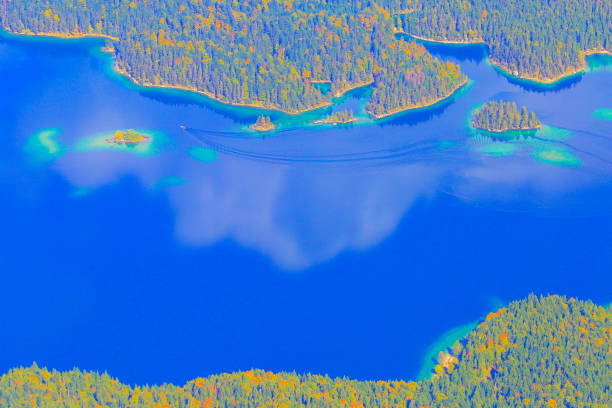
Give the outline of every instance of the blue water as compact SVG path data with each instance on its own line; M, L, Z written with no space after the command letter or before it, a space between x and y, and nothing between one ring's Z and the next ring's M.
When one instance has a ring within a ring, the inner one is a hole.
M196 376L253 368L321 373L364 379L416 379L428 347L450 329L478 320L503 303L534 293L560 293L605 303L612 301L612 122L593 116L595 110L612 107L612 72L604 66L552 88L537 88L503 76L486 62L486 52L475 47L454 48L427 45L435 54L457 62L473 81L454 98L431 109L402 115L377 124L365 123L341 128L307 126L308 121L326 114L329 109L296 118L273 113L282 131L262 138L243 129L261 113L255 109L231 108L183 92L144 90L111 73L109 56L98 52L102 42L21 39L5 36L0 41L0 224L2 228L0 251L0 371L32 362L59 369L80 368L106 371L129 383L183 382ZM529 106L552 131L504 142L474 132L467 126L470 111L491 98L510 99ZM92 135L129 128L161 131L159 146L147 153L80 148ZM368 91L363 89L338 100L335 108L348 106L360 111ZM42 129L48 129L55 147L32 149ZM537 154L553 151L569 155L573 160L547 161ZM214 153L202 162L193 157L194 147Z

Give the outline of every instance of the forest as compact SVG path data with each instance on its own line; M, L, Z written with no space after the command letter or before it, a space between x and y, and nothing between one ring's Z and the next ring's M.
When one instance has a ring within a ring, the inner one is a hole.
M467 80L458 66L449 62L444 63L433 57L420 46L395 39L393 10L400 7L400 1L386 0L382 2L342 0L254 0L249 2L206 0L10 0L0 11L1 26L14 34L50 34L68 37L87 35L102 35L117 39L112 45L117 69L142 85L166 86L195 90L224 103L279 110L294 114L331 104L331 100L354 88L371 84L375 91L368 108L374 117L381 117L391 112L425 105L450 95ZM331 84L331 92L323 94L314 84L323 82Z
M352 110L341 110L332 113L323 119L317 120L312 123L316 124L345 124L353 122L357 120Z
M66 407L143 408L198 408L263 407L286 408L301 407L324 408L399 408L457 408L474 407L483 408L540 407L553 408L570 407L607 408L610 400L612 371L612 306L605 308L594 303L560 296L530 296L488 315L471 333L440 354L431 377L420 381L361 381L310 374L278 373L255 370L197 378L181 386L167 384L159 386L128 386L106 374L75 370L63 372L33 366L14 369L0 377L0 406L52 408Z
M524 105L519 111L516 102L494 101L490 101L474 112L472 119L472 126L476 128L494 132L503 132L513 130L531 130L540 128L541 124L534 112L529 112Z
M266 132L275 129L276 127L269 116L261 115L259 115L255 123L251 125L251 129L262 132Z
M497 0L362 0L255 0L246 2L210 0L6 0L0 11L0 24L7 31L20 34L50 34L68 37L99 35L118 40L112 44L117 69L142 85L176 87L200 92L224 103L278 110L293 114L330 105L333 98L360 86L371 85L374 90L366 109L375 119L408 109L430 105L449 96L468 80L456 64L439 60L418 45L405 39L397 42L395 33L402 32L433 40L470 43L483 42L489 46L491 62L505 71L522 78L548 83L585 69L585 54L612 52L612 2L597 0L512 0L501 3ZM324 93L317 86L320 82L330 84L332 92Z
M405 110L419 108L431 105L448 97L467 82L467 77L461 73L460 69L456 64L449 62L443 62L430 55L422 45L399 40L389 44L387 49L381 50L380 57L376 59L381 61L374 74L376 84L365 110L374 118L379 119Z
M585 54L596 53L612 53L612 2L597 0L510 0L501 2L497 0L438 0L434 1L407 1L407 11L398 16L398 29L412 35L436 41L445 41L465 43L485 42L489 48L491 61L504 70L516 76L541 82L552 82L562 77L585 69Z

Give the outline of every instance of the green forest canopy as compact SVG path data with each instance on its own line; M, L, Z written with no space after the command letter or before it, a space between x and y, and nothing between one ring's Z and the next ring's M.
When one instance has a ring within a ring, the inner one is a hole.
M541 128L541 124L534 112L529 112L524 105L520 110L515 102L497 101L489 101L480 108L475 111L472 118L472 125L476 128L496 132L502 132L512 130L528 130Z
M410 2L410 12L403 13L398 24L407 33L434 40L461 42L485 42L489 47L492 62L513 74L523 78L549 82L585 68L584 52L603 52L612 53L612 2L603 0L442 0L429 1L423 0Z
M373 84L375 90L367 109L376 117L414 107L430 104L451 94L466 81L458 66L432 57L422 46L395 39L392 14L396 1L310 0L256 0L248 1L184 0L11 0L0 12L3 27L13 33L49 33L70 36L99 34L119 38L114 44L118 68L132 77L137 82L145 85L174 86L200 91L222 102L255 106L295 113L332 103L330 99L360 85ZM331 94L324 94L315 86L315 82L330 82Z
M550 81L584 68L584 52L612 52L612 2L599 0L512 0L501 2L497 0L361 0L263 0L241 1L199 0L6 0L0 14L2 27L14 33L48 33L70 36L96 34L116 37L119 41L114 44L117 67L139 83L146 85L172 86L196 90L225 103L254 106L296 113L330 104L332 97L364 84L372 84L374 89L366 110L375 118L433 103L450 95L467 80L457 65L434 58L420 45L395 39L394 33L401 31L433 39L466 42L484 41L489 45L493 62L519 77ZM330 82L332 92L323 94L313 83Z
M0 378L0 406L52 408L66 407L143 408L195 408L272 407L350 408L441 407L454 408L477 407L483 408L540 407L554 408L569 407L607 408L610 400L612 371L612 309L595 305L591 302L556 296L539 297L533 295L487 316L471 333L448 350L440 353L439 362L432 377L419 382L393 381L360 381L309 374L275 373L257 370L199 378L180 386L171 385L134 387L123 384L107 375L75 370L67 372L50 371L35 366L14 369Z

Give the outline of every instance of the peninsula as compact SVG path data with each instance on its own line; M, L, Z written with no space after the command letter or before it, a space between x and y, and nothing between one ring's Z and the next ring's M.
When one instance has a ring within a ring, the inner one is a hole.
M612 54L612 8L609 3L596 0L586 0L578 2L563 0L550 2L546 0L531 0L507 2L501 8L497 0L472 0L467 8L461 0L420 1L409 13L398 15L399 23L395 30L422 40L452 44L468 44L485 43L490 50L489 61L509 75L540 84L552 84L562 79L587 69L586 56L594 54Z
M428 104L450 95L465 78L458 65L435 58L423 47L413 42L395 39L395 1L357 2L346 0L319 3L305 0L293 0L286 2L223 2L208 0L182 2L171 0L84 2L12 0L7 7L0 8L0 25L10 33L30 35L48 35L65 38L101 37L111 41L116 69L139 85L194 91L225 104L275 110L291 114L297 114L331 105L334 99L357 87L369 86L373 89L369 110L375 115L385 115ZM329 92L323 92L318 83L329 83Z
M537 118L535 113L529 111L524 106L519 110L515 102L495 101L490 101L474 112L471 122L474 128L498 133L516 130L533 130L541 128L541 123Z

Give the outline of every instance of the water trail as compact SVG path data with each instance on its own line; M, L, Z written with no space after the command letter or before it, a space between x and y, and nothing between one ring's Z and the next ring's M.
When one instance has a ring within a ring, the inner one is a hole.
M612 142L612 138L608 136L601 134L593 132L587 130L579 129L565 128L561 128L575 133L581 133L590 136L603 139L609 142Z
M199 133L204 133L210 135L227 138L240 139L250 139L255 138L260 139L264 139L267 137L264 135L258 135L254 137L252 133L247 132L243 131L218 131L212 130L181 127L182 130L190 132ZM275 130L274 134L285 133L293 131L299 128L282 128L284 129Z
M283 164L308 163L325 164L334 164L345 163L349 164L366 163L373 165L389 164L398 163L398 161L406 162L409 156L415 156L422 160L422 156L416 153L423 153L431 150L434 145L431 141L421 141L407 145L397 147L359 152L332 154L302 155L296 154L284 154L262 153L247 150L239 149L217 141L213 140L214 136L226 137L229 133L231 135L239 132L211 132L199 129L183 127L182 129L200 143L211 149L223 154L259 161Z
M579 148L571 144L566 142L537 136L532 137L537 140L555 144L563 146L575 152L586 155L601 161L609 165L612 165L612 161L605 158L596 154Z
M525 137L531 139L553 144L565 147L577 153L592 157L609 165L612 165L612 162L604 157L582 149L570 143L555 139L539 136L536 133ZM522 139L513 139L509 140L497 139L487 135L476 133L471 139L472 142L476 144L485 144L494 141L507 142L520 140ZM575 133L581 133L590 136L601 138L608 141L612 141L610 139L603 135L591 132L566 128L561 129L571 131Z

